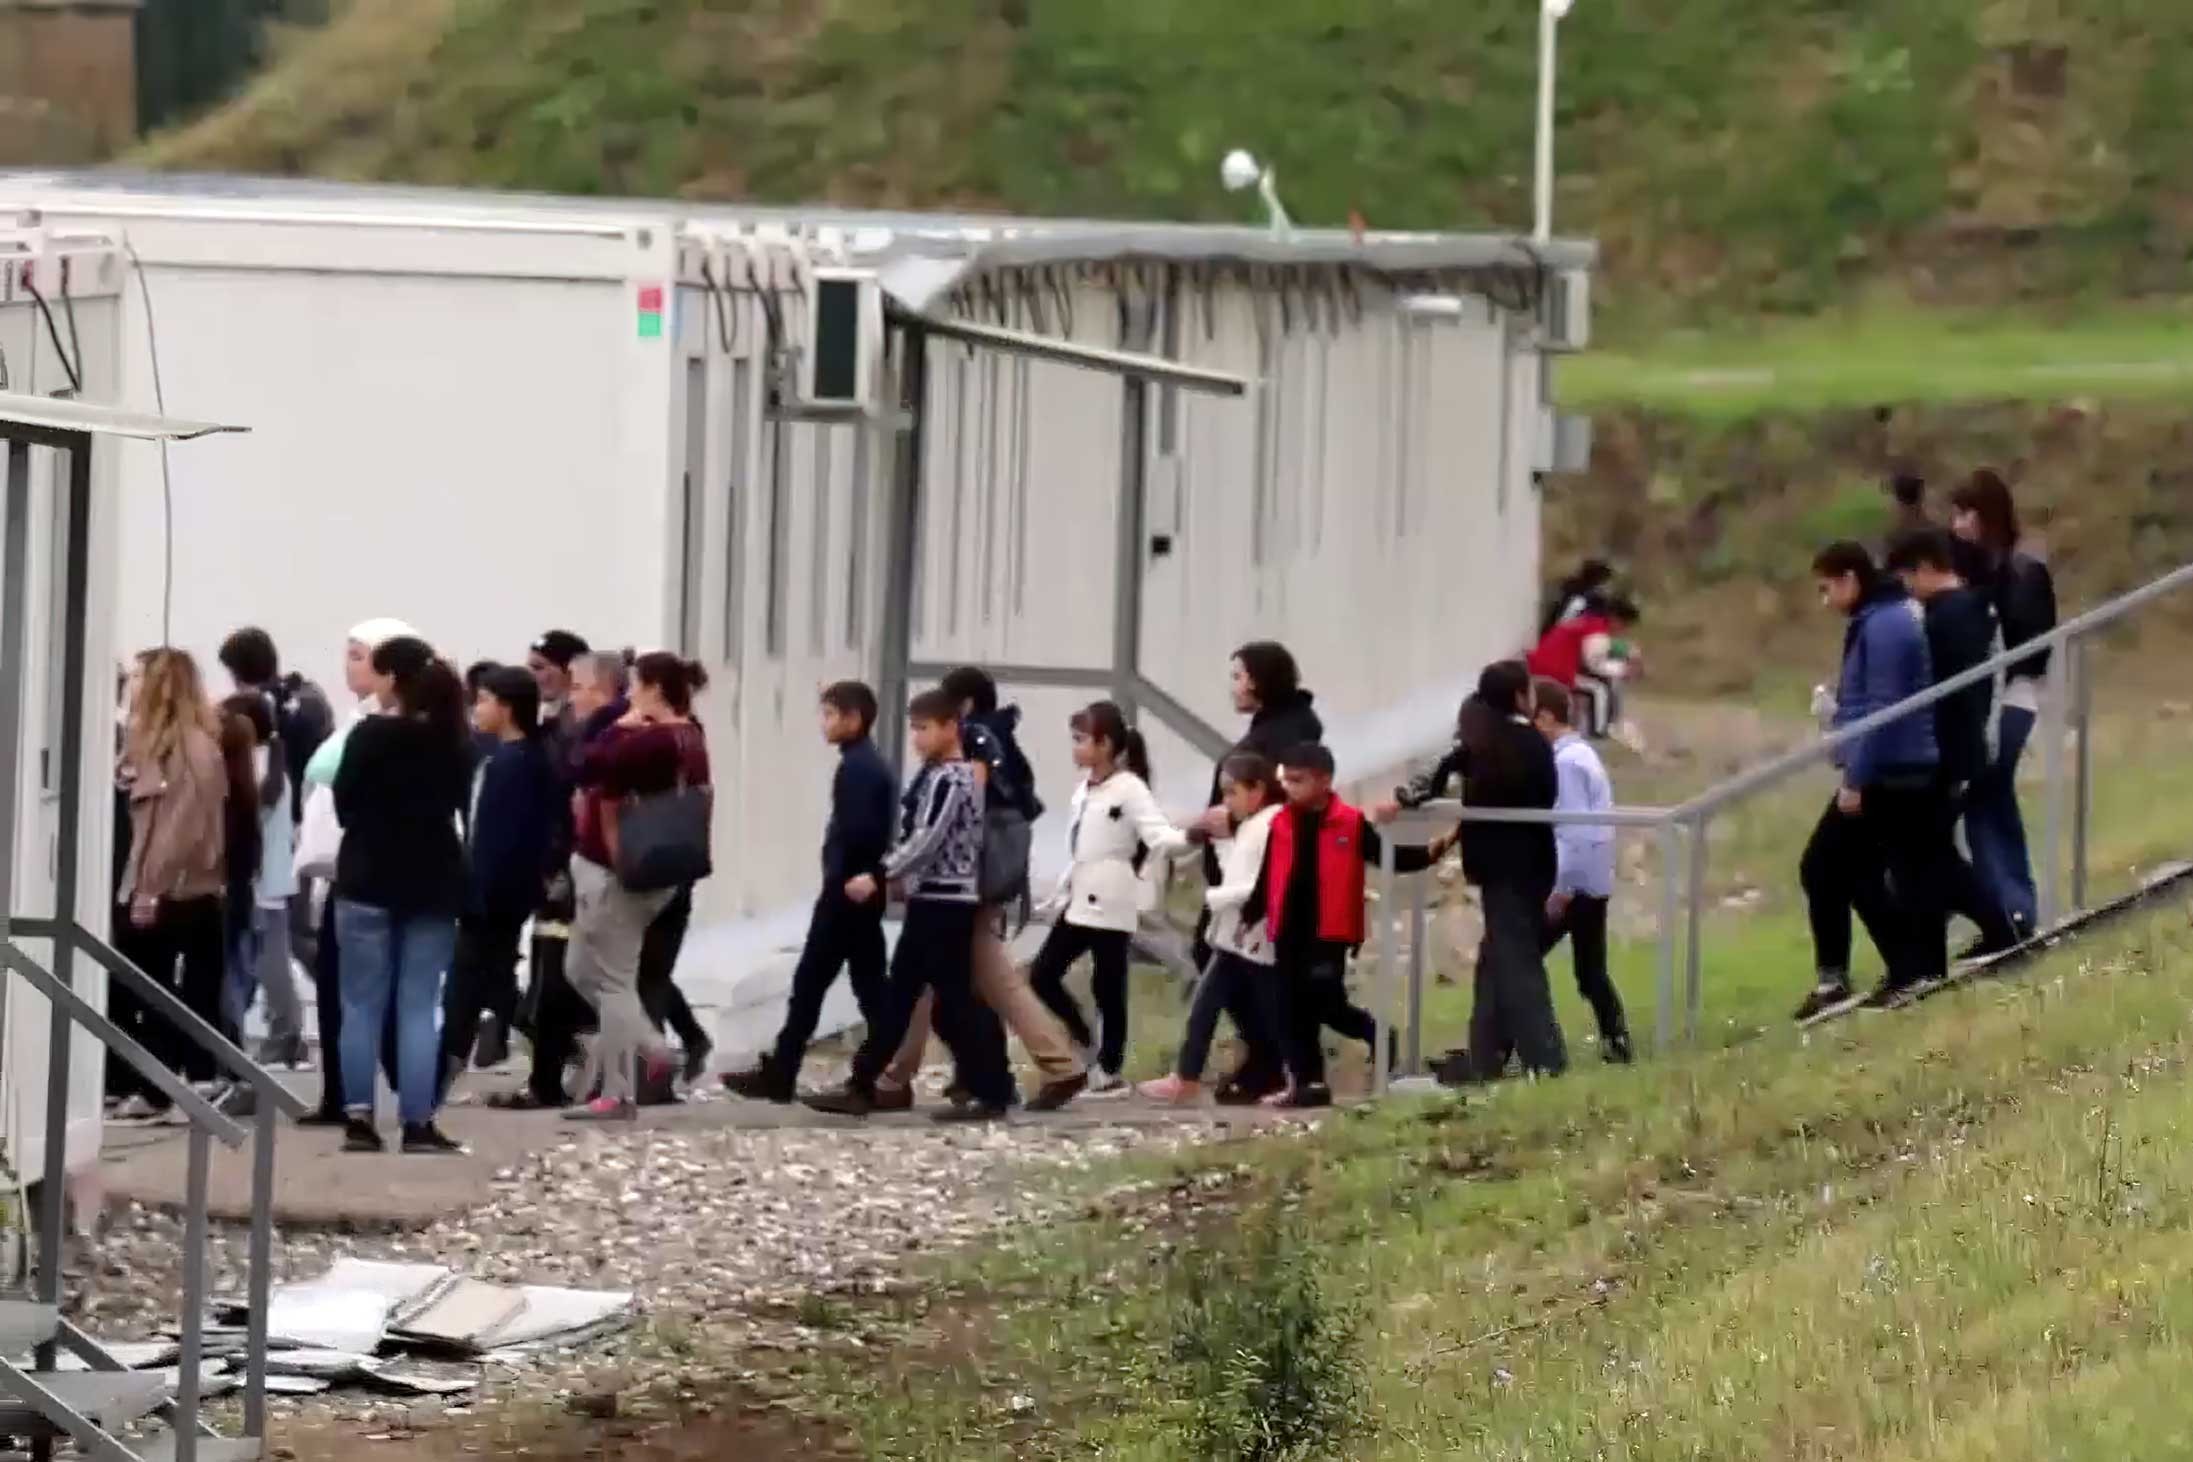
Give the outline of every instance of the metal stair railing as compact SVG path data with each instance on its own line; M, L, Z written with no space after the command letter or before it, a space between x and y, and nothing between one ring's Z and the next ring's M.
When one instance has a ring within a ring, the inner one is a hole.
M92 503L91 444L96 435L179 441L226 428L162 420L80 403L0 395L0 440L6 448L5 498L0 504L0 833L0 971L24 980L49 1002L44 1169L38 1176L36 1302L59 1311L65 1253L67 1134L75 1031L84 1029L170 1101L189 1123L178 1381L172 1399L159 1408L174 1435L167 1456L197 1462L201 1440L214 1435L201 1414L209 1242L208 1189L212 1142L254 1150L249 1275L251 1321L244 1403L247 1438L262 1443L266 1432L266 1310L272 1280L271 1225L276 1124L281 1113L303 1114L304 1104L155 979L79 922L87 760L85 735ZM60 708L52 917L15 914L14 852L22 771L32 492L29 449L35 445L66 456L66 488L56 487L54 509L64 529L61 561L49 568L60 589L61 664L46 669ZM251 1130L221 1111L77 991L72 966L81 953L131 990L153 1017L184 1033L253 1094L255 1117ZM125 1368L76 1325L62 1324L36 1346L31 1369L0 1359L0 1385L97 1458L134 1462L133 1442L108 1431L109 1418L80 1413L49 1384L62 1346L99 1372ZM21 947L24 939L50 943L51 969ZM31 1446L39 1462L52 1457L53 1437L41 1436Z
M1702 928L1711 823L1725 811L1831 759L1838 749L2051 650L2042 715L2035 732L2044 764L2044 825L2035 861L2040 907L2038 937L2087 908L2093 772L2090 639L2193 583L2193 564L2187 564L2059 624L2053 629L1879 711L1735 775L1675 806L1622 807L1599 813L1465 807L1446 799L1406 811L1389 827L1379 879L1378 991L1372 1012L1382 1027L1396 1024L1402 993L1395 944L1398 898L1393 845L1425 838L1459 822L1610 826L1651 830L1658 845L1661 865L1656 1050L1671 1050L1676 1042L1677 967L1682 966L1681 1039L1696 1043L1702 1006ZM1426 879L1410 876L1406 986L1411 1070L1419 1067ZM1384 1091L1389 1076L1383 1032L1376 1047L1374 1089ZM2067 825L2071 845L2068 908L2064 898L2062 850ZM2076 742L2067 768L2066 739Z

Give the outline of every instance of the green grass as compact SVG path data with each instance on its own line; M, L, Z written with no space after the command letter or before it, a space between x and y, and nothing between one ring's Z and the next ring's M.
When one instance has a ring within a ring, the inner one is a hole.
M2193 397L2193 300L2152 301L2138 309L2098 308L2055 319L2028 318L2015 312L1872 310L1800 321L1765 322L1750 330L1673 331L1640 350L1605 349L1566 359L1559 366L1558 389L1565 406L1589 412L1630 406L1707 422L1738 421L1768 412L1802 412L1973 401L2058 401L2088 396L2127 400Z
M1807 977L1802 926L1788 875L1822 789L1777 793L1729 818L1713 842L1716 895L1755 885L1763 897L1709 917L1701 1049L1622 1070L1586 1057L1565 1080L1388 1104L1332 1120L1316 1136L1235 1143L1133 1171L1144 1198L1050 1230L1026 1231L946 1269L903 1313L892 1366L819 1365L816 1400L878 1457L1184 1457L1197 1409L1167 1357L1182 1340L1184 1280L1230 1250L1268 1243L1268 1213L1295 1235L1283 1260L1338 1313L1360 1313L1361 1427L1319 1454L1357 1458L2193 1456L2193 1435L2164 1389L2193 1356L2193 1183L2179 1159L2193 1115L2184 1069L2193 1052L2193 938L2183 907L2163 909L2051 957L2023 977L1800 1035L1782 1019ZM2103 728L2096 793L2098 896L2188 844L2181 812L2193 787L2166 725L2128 717ZM1650 1011L1650 945L1625 941L1617 967L1635 1013ZM1572 1037L1586 1027L1557 960L1555 980ZM1648 796L1674 795L1676 773L1631 772ZM1433 1019L1458 1019L1459 994L1440 991ZM1145 1065L1162 1053L1145 1028L1136 1040Z
M1270 157L1299 220L1340 225L1357 208L1376 226L1517 229L1528 225L1537 7L1408 0L1349 7L1326 0L1120 0L1106 5L954 0L357 0L330 30L298 46L232 106L147 148L154 164L576 191L998 208L1042 214L1253 219L1257 205L1217 186L1217 161L1234 145ZM2094 299L2183 287L2193 155L2181 100L2193 91L2193 10L2172 0L2069 6L2054 0L1840 0L1839 4L1731 6L1723 0L1581 5L1562 29L1559 223L1605 242L1608 317L1634 338L1661 325L1748 312L1812 313L1874 287L1925 300Z

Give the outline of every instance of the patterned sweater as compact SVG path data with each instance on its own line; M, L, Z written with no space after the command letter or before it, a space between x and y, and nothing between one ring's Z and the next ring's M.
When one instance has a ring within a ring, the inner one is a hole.
M971 763L959 761L923 765L902 798L897 841L884 861L886 879L906 883L908 899L977 904L984 842L983 800L975 785Z

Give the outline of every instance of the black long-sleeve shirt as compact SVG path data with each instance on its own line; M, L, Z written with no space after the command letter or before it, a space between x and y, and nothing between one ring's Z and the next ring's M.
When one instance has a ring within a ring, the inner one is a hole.
M1317 938L1321 901L1318 838L1327 810L1289 806L1279 815L1294 819L1295 854L1285 889L1281 890L1282 914L1279 947L1282 953L1300 953L1322 946L1345 952L1347 946ZM1252 924L1265 920L1269 911L1270 848L1265 863L1243 912L1243 923ZM1377 828L1365 820L1357 843L1365 866L1380 867L1384 856L1384 841ZM1394 850L1397 873L1417 873L1432 865L1426 847L1399 845Z
M1924 601L1925 633L1936 684L1984 662L1992 655L1996 629L1994 613L1987 599L1975 589L1960 587L1939 592ZM1989 763L1988 725L1992 715L1994 686L1985 679L1938 702L1934 707L1936 737L1943 777L1953 785L1972 782Z
M824 896L842 898L844 884L863 873L881 879L884 861L891 843L897 799L896 779L871 740L864 737L840 746L840 762L833 776L830 814L823 841L821 855Z
M1467 807L1552 809L1558 800L1559 781L1552 748L1535 728L1513 716L1500 719L1493 733L1496 757L1473 757L1468 746L1457 740L1432 771L1395 790L1397 802L1415 808L1440 796L1451 776L1463 779L1463 804ZM1459 835L1465 874L1470 883L1508 882L1552 888L1557 872L1557 853L1551 825L1464 821Z

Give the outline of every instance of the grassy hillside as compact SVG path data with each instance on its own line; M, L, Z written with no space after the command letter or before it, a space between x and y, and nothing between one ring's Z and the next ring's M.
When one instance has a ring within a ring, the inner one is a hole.
M1217 158L1238 144L1275 159L1288 201L1302 219L1338 223L1355 206L1378 225L1514 227L1526 223L1536 4L1405 0L1346 7L1323 0L1119 0L1101 5L1042 0L355 0L334 27L301 42L233 107L151 146L158 164L562 190L1009 208L1037 212L1241 218L1247 206L1216 186ZM1717 304L1803 311L1851 298L1854 284L1904 297L1990 300L2181 288L2193 222L2193 137L2181 120L2193 87L2193 9L2177 0L1873 0L1730 6L1725 0L1584 0L1563 30L1561 224L1607 244L1614 316L1643 328Z

